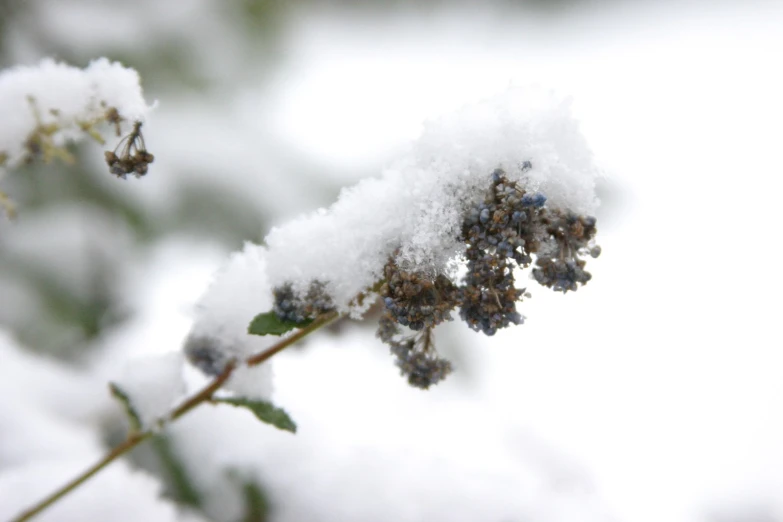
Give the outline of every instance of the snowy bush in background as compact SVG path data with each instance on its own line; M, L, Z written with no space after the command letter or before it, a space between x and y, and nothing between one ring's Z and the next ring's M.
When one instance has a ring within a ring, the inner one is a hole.
M23 162L30 163L39 158L48 163L57 158L72 164L75 160L65 147L66 143L75 142L88 136L102 144L106 142L98 130L100 123L114 125L117 137L121 135L121 122L132 121L134 128L119 156L107 150L107 160L114 174L123 177L130 172L142 176L153 157L146 152L140 133L140 128L150 109L142 96L138 72L103 58L93 62L83 70L50 60L45 60L35 67L20 66L0 72L0 112L3 116L3 124L0 130L0 179L7 169L16 167ZM6 195L0 193L1 200L11 214L12 206Z
M55 152L67 142L89 136L102 140L94 128L98 123L108 122L117 125L118 133L120 121L145 121L150 108L144 100L137 72L103 58L94 61L83 70L47 59L36 66L19 66L3 71L0 77L0 100L4 123L0 137L0 158L4 167L13 167L24 161L31 161L42 155L47 160L58 154L66 156L67 152Z

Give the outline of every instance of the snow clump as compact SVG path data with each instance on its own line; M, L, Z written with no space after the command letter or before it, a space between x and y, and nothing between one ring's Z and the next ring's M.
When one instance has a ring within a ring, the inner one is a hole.
M103 122L113 123L118 128L120 121L144 122L151 108L144 100L138 74L135 70L104 58L92 61L84 70L48 58L33 66L18 66L0 71L0 113L4 122L0 129L0 176L3 168L14 167L39 155L47 153L46 144L61 147L67 143L81 140L85 135L98 136L92 125Z
M270 280L274 288L289 283L302 295L313 281L322 282L339 310L357 312L355 298L383 277L384 266L394 254L412 270L436 274L446 272L450 262L466 250L460 235L464 216L471 206L482 200L491 182L493 172L499 168L523 190L545 194L550 208L585 214L593 213L598 205L595 189L596 168L587 144L570 112L569 102L547 91L529 88L512 88L502 95L468 106L454 113L426 123L422 134L405 155L386 169L380 178L369 179L342 191L336 203L271 230L265 241L269 249L267 264Z

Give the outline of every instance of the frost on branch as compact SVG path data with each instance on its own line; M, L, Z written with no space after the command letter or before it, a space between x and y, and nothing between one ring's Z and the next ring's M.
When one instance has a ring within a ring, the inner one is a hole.
M57 158L71 163L74 159L65 147L69 142L78 142L87 136L103 144L104 140L99 131L100 124L108 124L117 136L130 130L131 134L125 148L114 151L116 162L108 162L112 172L122 177L131 172L139 176L146 173L146 165L154 159L145 149L139 131L150 110L143 97L137 71L102 58L92 62L83 70L47 58L35 66L17 66L0 72L0 113L2 120L0 127L0 178L4 171L38 159L48 162ZM119 171L130 165L130 170Z
M275 297L274 307L259 307L258 312L271 309L281 320L302 324L333 308L359 318L379 292L386 308L377 335L390 346L399 367L411 384L424 389L444 378L453 368L435 352L432 330L438 323L452 319L452 310L474 330L488 335L524 321L515 304L530 293L518 284L516 270L535 264L531 276L538 284L566 293L591 280L583 258L600 254L600 248L595 245L596 219L590 216L598 204L593 187L596 174L591 155L566 102L545 91L515 88L505 94L465 108L453 114L427 124L421 137L402 158L380 176L343 191L335 204L272 230L266 238L265 266Z

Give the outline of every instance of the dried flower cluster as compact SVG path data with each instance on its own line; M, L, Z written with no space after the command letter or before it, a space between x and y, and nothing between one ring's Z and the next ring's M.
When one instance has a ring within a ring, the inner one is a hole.
M498 329L523 322L523 318L516 310L516 302L524 295L525 289L516 289L513 271L514 263L525 268L532 260L531 255L536 249L538 226L547 199L541 194L528 194L506 178L502 170L498 169L492 174L492 187L483 200L469 210L463 224L463 238L468 246L465 253L468 271L461 290L460 317L474 330L493 335ZM525 163L523 170L531 168L530 163Z
M218 338L201 335L190 334L186 340L184 346L184 353L189 362L205 374L211 376L216 376L222 373L231 359L227 355L227 350L221 348L221 342Z
M458 288L444 275L439 275L433 280L423 275L401 270L392 258L384 268L385 281L381 287L380 294L384 301L389 316L397 323L413 330L420 330L433 327L446 320L451 320L450 312L453 308L458 296Z
M517 288L514 273L516 267L527 268L536 260L531 277L542 285L564 293L588 282L592 276L584 270L585 262L580 256L598 257L601 248L592 244L596 230L596 219L547 207L547 198L542 193L530 193L508 178L502 169L496 169L491 175L491 186L484 198L468 209L463 220L460 240L465 244L466 275L457 284L443 274L433 276L400 266L395 253L384 267L384 278L379 292L385 306L376 335L389 346L398 366L411 385L425 389L445 378L453 370L450 362L438 356L433 343L433 327L452 318L451 312L459 307L459 315L471 329L493 336L499 329L522 323L525 319L516 309L516 303L529 295L524 288ZM299 322L334 308L321 283L315 282L304 298L297 298L290 284L275 289L275 311L281 319ZM533 167L529 161L521 165L522 175ZM413 331L406 335L403 327Z
M120 141L114 151L105 151L105 161L110 168L110 172L118 177L125 179L128 174L134 174L137 178L146 174L148 170L148 165L154 161L154 156L147 151L141 131L142 122L135 122L132 131ZM115 120L115 125L119 122Z
M331 298L325 291L324 284L318 281L313 281L304 297L299 297L293 290L292 285L288 284L283 285L274 290L274 311L281 320L297 323L301 323L309 319L313 319L321 314L334 310L335 308Z
M37 160L41 160L46 163L50 163L55 159L59 159L68 164L73 164L75 159L71 152L67 149L63 140L65 131L74 124L79 130L99 143L103 144L104 140L96 129L99 124L109 120L107 115L112 111L118 115L117 109L113 108L109 109L104 116L86 120L78 120L72 123L63 118L60 109L50 108L43 115L34 96L26 96L35 124L22 144L22 161L26 164L31 164ZM0 151L0 167L4 166L9 154Z
M579 258L580 254L588 253L592 258L599 257L601 250L599 246L590 244L596 233L596 220L592 217L579 216L570 212L553 212L544 218L547 233L553 245L545 255L542 251L537 254L536 267L532 272L532 277L540 284L565 293L569 290L576 291L577 283L586 284L591 278L591 274L584 270L585 261Z
M391 353L396 357L396 364L400 369L401 374L406 376L410 385L420 388L426 389L444 379L453 369L449 361L439 356L434 346L433 339L432 326L425 327L413 335L405 336L391 312L387 312L381 317L377 334L382 341L390 346Z
M501 168L492 173L492 186L485 199L470 209L463 223L463 238L467 245L465 255L468 270L460 291L460 316L474 330L493 335L498 329L523 322L523 318L516 310L516 302L529 293L515 286L514 265L524 268L532 263L532 255L536 256L536 267L532 273L533 278L542 285L564 292L577 290L577 283L585 284L591 277L584 269L585 262L578 257L588 252L596 258L601 248L591 245L596 232L595 218L579 216L571 212L546 208L546 197L539 193L530 194L508 179ZM528 161L522 165L523 173L533 167Z

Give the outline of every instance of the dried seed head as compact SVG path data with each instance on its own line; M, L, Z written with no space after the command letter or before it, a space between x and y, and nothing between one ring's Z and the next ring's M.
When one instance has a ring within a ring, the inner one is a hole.
M439 357L434 346L431 327L425 328L420 332L412 336L404 337L401 333L399 326L391 312L387 311L381 318L377 335L381 340L390 346L390 350L396 359L395 363L400 370L401 375L406 376L410 385L423 389L427 389L431 386L445 379L453 370L452 364L447 360Z
M545 195L538 193L528 193L507 177L503 169L496 169L491 176L492 184L485 197L467 210L462 226L461 238L465 243L466 274L458 287L443 275L434 278L400 268L393 256L384 268L385 280L379 291L387 309L379 322L378 337L390 347L402 372L412 385L425 388L442 380L452 369L450 363L438 357L432 344L432 327L452 319L450 311L459 306L460 316L472 329L493 336L499 329L524 322L524 318L516 309L516 303L531 294L515 286L514 267L528 267L536 256L536 264L531 276L542 285L564 292L576 290L579 284L586 284L591 278L580 255L599 256L601 247L592 244L596 231L596 218L577 215L571 212L547 208ZM533 168L532 162L526 161L519 167L523 173ZM417 333L404 338L400 327L407 327Z
M458 304L458 292L456 287L445 275L439 275L433 279L423 274L408 272L400 268L393 257L385 266L384 271L386 282L381 289L380 294L383 299L387 309L398 323L414 330L432 327L444 321L452 319L450 313Z
M148 171L148 165L154 161L154 156L146 150L144 140L141 132L142 122L135 122L132 130L128 135L123 138L113 152L109 151L105 152L105 159L111 173L121 178L125 179L128 174L134 174L137 178L145 175ZM113 109L107 109L107 120L112 121L108 118L114 118L114 114L109 112ZM114 119L117 123L117 128L119 131L119 120Z
M225 354L225 350L220 349L219 344L220 340L212 337L191 335L186 339L184 349L187 360L206 375L213 376L220 375L225 369L230 360Z
M326 292L325 285L318 281L313 281L304 297L300 297L295 294L291 284L284 284L274 290L274 311L281 320L299 323L336 309L331 298Z

